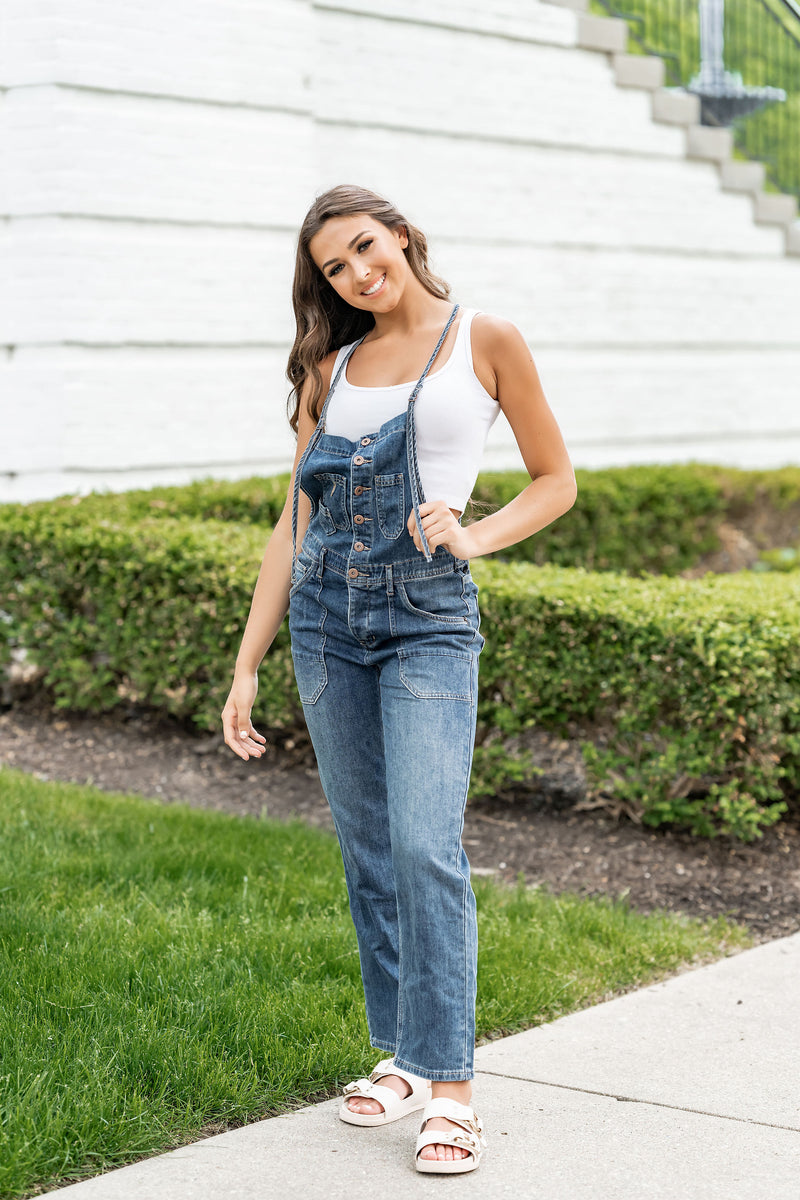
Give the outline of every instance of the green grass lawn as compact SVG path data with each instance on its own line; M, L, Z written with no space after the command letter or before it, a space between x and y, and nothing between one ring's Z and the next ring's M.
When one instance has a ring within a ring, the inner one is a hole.
M348 910L340 853L333 835L300 824L212 813L68 784L42 782L12 769L0 771L0 1197L19 1197L184 1143L203 1132L253 1120L334 1095L342 1083L365 1073L384 1053L369 1048L355 936ZM527 1028L752 942L746 930L720 919L706 925L677 915L639 915L620 900L597 901L501 884L475 877L480 927L478 1037Z

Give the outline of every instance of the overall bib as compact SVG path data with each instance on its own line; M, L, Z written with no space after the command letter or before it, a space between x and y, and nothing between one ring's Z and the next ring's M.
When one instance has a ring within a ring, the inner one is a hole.
M296 542L299 487L311 498L309 525L291 573L289 625L297 686L342 853L350 908L357 936L371 1045L392 1053L397 1066L433 1081L473 1078L478 925L469 865L461 840L474 743L479 653L483 647L476 589L468 563L440 546L432 554L423 533L424 554L417 550L405 524L412 506L420 529L419 505L423 502L414 431L414 402L458 309L456 303L429 362L409 397L406 409L355 441L325 433L326 411L339 378L360 338L344 357L327 394L319 421L299 462L293 494L293 547Z

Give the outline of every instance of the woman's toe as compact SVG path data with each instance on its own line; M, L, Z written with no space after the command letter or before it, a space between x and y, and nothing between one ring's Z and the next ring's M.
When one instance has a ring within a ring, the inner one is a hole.
M382 1106L377 1100L359 1097L355 1097L348 1100L348 1105L352 1111L364 1114L374 1114L383 1111Z

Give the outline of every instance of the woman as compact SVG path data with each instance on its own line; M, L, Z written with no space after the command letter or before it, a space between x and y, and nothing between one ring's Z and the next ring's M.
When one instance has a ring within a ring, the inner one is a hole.
M449 302L449 286L428 269L426 238L390 202L361 187L339 186L318 197L303 222L298 241L293 300L298 332L289 360L297 448L288 499L264 555L223 718L226 744L241 757L260 756L265 739L251 724L259 665L288 611L297 686L341 848L359 951L371 1045L392 1053L370 1075L345 1086L340 1117L353 1124L374 1127L424 1108L414 1161L421 1172L463 1172L477 1168L486 1139L471 1104L477 958L476 906L461 838L475 733L478 657L484 643L469 560L528 538L570 508L577 494L573 470L528 348L514 323ZM532 483L500 510L464 527L459 520L474 485L488 429L502 409L511 425Z

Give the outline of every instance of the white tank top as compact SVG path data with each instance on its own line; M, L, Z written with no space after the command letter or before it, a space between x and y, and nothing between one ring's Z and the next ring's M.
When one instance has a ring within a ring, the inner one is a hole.
M450 507L463 512L474 487L489 430L500 412L500 404L490 396L475 374L472 357L470 331L472 318L480 309L460 309L454 345L444 365L426 376L416 402L415 417L419 470L426 501L442 500ZM328 404L325 432L357 441L362 435L377 431L382 424L404 410L416 380L384 387L360 387L348 382L345 369ZM340 348L333 369L333 378L342 358L354 342Z

